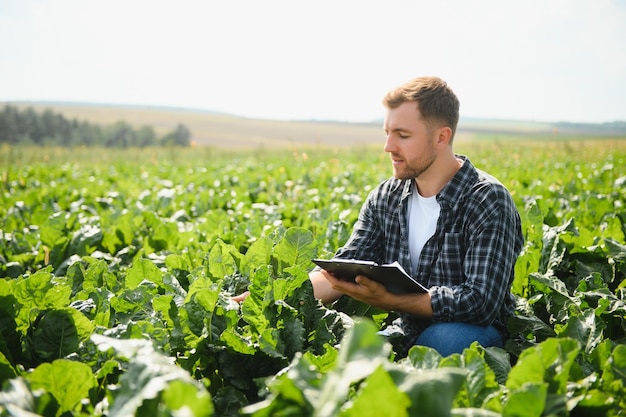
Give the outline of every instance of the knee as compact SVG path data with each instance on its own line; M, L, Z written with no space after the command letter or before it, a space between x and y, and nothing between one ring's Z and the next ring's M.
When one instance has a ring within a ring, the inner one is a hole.
M435 323L426 328L418 338L416 344L433 348L443 356L447 356L454 353L462 353L464 349L468 348L473 342L477 341L484 347L494 346L501 347L503 343L502 338L498 331L492 326L483 327L466 323Z

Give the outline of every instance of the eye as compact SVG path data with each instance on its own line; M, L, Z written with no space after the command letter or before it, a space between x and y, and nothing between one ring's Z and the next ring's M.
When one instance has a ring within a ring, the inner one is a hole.
M398 135L401 139L405 139L409 137L409 135L402 133L398 133Z

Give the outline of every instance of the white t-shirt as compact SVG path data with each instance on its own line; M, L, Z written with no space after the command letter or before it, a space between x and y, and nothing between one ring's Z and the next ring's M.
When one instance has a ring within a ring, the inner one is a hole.
M435 233L440 212L440 206L436 199L436 196L428 197L422 197L417 190L415 183L409 200L408 217L409 247L413 269L413 274L416 273L421 251L425 244Z

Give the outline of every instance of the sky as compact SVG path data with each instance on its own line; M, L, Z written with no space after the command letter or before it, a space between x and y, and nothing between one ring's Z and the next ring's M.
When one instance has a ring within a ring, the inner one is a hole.
M0 0L0 101L60 101L178 107L224 112L248 117L284 120L331 120L365 122L384 117L381 99L387 91L416 76L435 75L445 79L461 100L461 117L540 121L609 122L626 118L626 0L535 0L513 1L489 0L384 0L219 0Z

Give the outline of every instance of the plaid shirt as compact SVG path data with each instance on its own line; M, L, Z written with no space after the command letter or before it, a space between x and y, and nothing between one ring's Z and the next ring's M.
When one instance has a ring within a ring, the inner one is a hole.
M498 180L474 167L467 157L456 155L465 162L452 179L436 196L441 209L435 233L426 243L421 252L415 278L429 289L433 313L432 321L425 321L409 314L402 314L402 327L407 337L413 339L431 322L463 322L485 326L492 325L505 332L507 319L514 310L515 300L510 290L514 277L514 266L523 244L520 216L509 192ZM382 183L370 193L362 208L349 240L335 255L339 258L369 260L383 264L398 261L406 271L413 271L408 242L407 210L410 192L415 189L413 180L401 180L390 178Z

